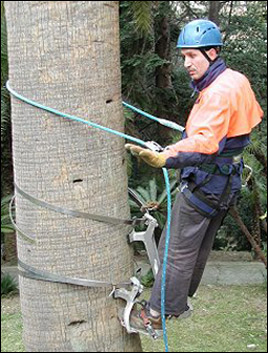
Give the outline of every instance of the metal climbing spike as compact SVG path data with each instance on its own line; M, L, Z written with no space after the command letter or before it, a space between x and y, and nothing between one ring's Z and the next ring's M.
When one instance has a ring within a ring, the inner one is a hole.
M156 220L156 219L147 213L143 217L146 218L146 222L144 223L148 225L146 231L142 232L136 232L134 229L129 235L129 239L130 243L137 241L140 241L144 243L145 247L151 266L154 276L155 278L159 270L160 265L160 261L158 252L154 236L154 231L157 226L158 228L158 224Z

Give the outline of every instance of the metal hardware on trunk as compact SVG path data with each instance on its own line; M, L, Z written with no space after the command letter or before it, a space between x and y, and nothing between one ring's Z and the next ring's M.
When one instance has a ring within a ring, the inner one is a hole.
M132 289L133 290L129 291L123 288L113 290L113 297L116 299L120 298L126 301L126 306L123 313L122 317L120 318L121 324L122 326L126 328L126 329L129 334L134 333L140 333L145 334L145 331L141 331L135 328L131 327L130 318L131 313L135 304L137 303L137 299L141 294L143 291L143 287L140 282L136 277L132 277L131 279L132 285ZM158 332L153 329L151 325L147 325L149 326L146 326L147 335L151 336L153 339L157 339L160 336Z
M140 241L144 243L145 247L152 269L155 278L159 270L160 265L160 261L158 252L154 236L154 231L157 226L158 228L158 224L155 218L150 215L151 214L146 213L143 218L146 218L146 222L145 222L148 226L145 232L136 232L134 229L129 235L129 242L131 243L136 241Z

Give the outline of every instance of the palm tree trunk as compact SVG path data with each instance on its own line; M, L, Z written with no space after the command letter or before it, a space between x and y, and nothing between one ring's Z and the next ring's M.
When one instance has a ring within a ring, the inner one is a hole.
M122 131L124 126L121 104L118 1L6 1L10 79L11 86L27 97L51 107L95 122ZM75 122L65 120L12 99L13 158L16 185L30 194L51 204L79 211L128 219L126 164L124 158L124 140ZM20 277L20 290L24 332L24 341L27 351L42 352L58 351L73 352L127 352L141 351L140 340L137 335L127 335L117 320L118 301L108 298L109 288L96 289L44 282ZM133 269L132 253L127 244L126 237L128 230L126 226L115 226L59 214L35 205L17 195L16 208L16 222L27 234L35 234L38 243L31 245L18 237L18 256L21 261L35 268L64 276L85 278L118 283L130 279Z

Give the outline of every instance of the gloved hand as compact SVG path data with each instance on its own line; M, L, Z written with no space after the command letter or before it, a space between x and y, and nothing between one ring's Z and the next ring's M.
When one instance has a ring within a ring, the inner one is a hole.
M166 163L166 159L167 159L164 153L155 152L148 149L143 148L133 144L126 144L125 147L128 150L135 156L139 157L144 161L151 166L156 168L160 168L164 167Z

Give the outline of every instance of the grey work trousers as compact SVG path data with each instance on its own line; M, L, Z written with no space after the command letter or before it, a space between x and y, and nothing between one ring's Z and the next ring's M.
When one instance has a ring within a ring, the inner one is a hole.
M187 297L193 295L196 291L200 283L206 263L214 242L215 236L223 221L228 211L229 206L234 203L236 198L234 194L230 196L226 203L222 205L221 210L216 217L210 219L200 214L187 202L182 194L178 194L172 210L169 248L166 275L166 286L165 297L166 295L165 309L166 315L171 315L178 316L185 311L187 302ZM154 284L150 300L150 307L154 310L161 312L161 292L162 266L165 244L166 226L160 238L159 247L158 247L161 265ZM209 200L218 201L217 196L211 195Z

